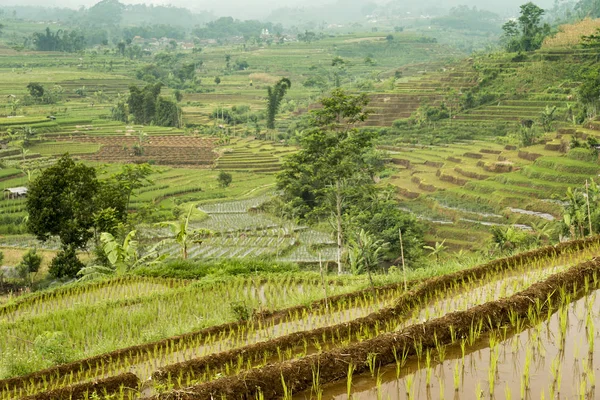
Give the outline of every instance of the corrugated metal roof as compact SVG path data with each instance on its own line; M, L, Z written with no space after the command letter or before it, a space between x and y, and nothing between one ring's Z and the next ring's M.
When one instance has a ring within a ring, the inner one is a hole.
M29 190L25 187L16 187L14 188L7 188L3 191L6 191L12 194L17 194L22 195L27 193L28 191Z

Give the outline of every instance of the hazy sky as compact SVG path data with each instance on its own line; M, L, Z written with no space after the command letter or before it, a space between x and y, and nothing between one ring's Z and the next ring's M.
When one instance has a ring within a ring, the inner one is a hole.
M337 0L222 0L218 1L210 0L119 0L123 3L129 4L136 3L171 5L188 8L194 11L200 11L204 10L211 11L220 16L229 15L242 19L255 18L268 15L272 10L283 7L307 7L320 6L327 3L335 3ZM422 0L418 1L412 0L346 0L346 2L359 3L369 3L385 4L392 2L399 4L408 4L433 5L440 7L449 8L456 5L466 4L471 6L475 5L479 8L488 9L505 14L514 10L518 10L518 6L529 0L504 0L500 1L492 0ZM0 0L0 5L39 5L47 7L61 7L78 8L82 6L89 7L100 0ZM542 7L551 7L555 0L534 0L535 3Z

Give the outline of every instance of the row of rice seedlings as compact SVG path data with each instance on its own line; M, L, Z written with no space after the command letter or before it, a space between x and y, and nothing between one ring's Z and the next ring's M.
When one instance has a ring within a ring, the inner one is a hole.
M91 305L106 301L108 299L112 301L132 298L144 294L162 293L170 290L171 286L180 287L186 283L182 281L154 279L139 277L127 277L126 279L120 278L104 282L80 285L74 286L66 290L62 290L56 293L52 292L47 292L34 296L16 305L8 305L0 308L0 321L13 322L20 318L34 316L75 307L82 304Z
M268 306L280 308L313 300L322 297L320 282L313 279L305 280L288 276L281 279L230 279L209 285L195 284L187 288L175 290L167 295L153 296L136 305L139 309L132 311L132 307L87 307L80 309L81 315L74 316L72 310L57 313L53 320L48 314L42 318L32 318L20 324L0 324L0 331L6 327L7 337L16 338L32 337L38 332L42 332L48 324L54 326L64 319L70 325L68 330L73 348L90 346L98 334L103 335L106 342L111 336L113 341L126 339L128 344L140 343L140 330L135 326L144 325L147 330L141 334L150 340L162 338L148 329L165 327L157 326L156 321L174 325L186 315L193 325L198 322L198 311L202 312L210 318L205 326L214 325L215 316L209 314L221 313L227 321L234 315L223 306L222 299L239 300L249 308L259 309ZM92 378L114 375L138 365L142 376L149 376L153 370L164 365L166 361L173 363L190 356L190 352L198 351L203 355L246 343L251 334L258 340L273 333L259 335L254 332L269 329L272 333L285 326L292 330L290 322L284 319L281 324L257 322L248 326L241 325L237 331L222 332L219 336L209 335L178 343L170 342L168 346L158 345L151 350L140 351L131 357L102 360L91 369L79 372L63 377L50 376L48 386L42 385L44 391L63 386L67 378L70 383L88 380ZM327 290L332 295L350 291L354 286L333 285ZM83 332L77 329L84 317L89 323L98 317L103 320L91 328L85 323ZM349 305L360 306L358 301L347 300L339 303L340 314ZM28 351L21 341L14 340L12 349L5 344L7 353L16 348ZM169 331L163 337L198 329L203 326L195 324L192 329ZM289 321L298 319L309 313L305 309L302 313L298 311L288 316ZM33 384L24 389L24 393L31 394L41 389ZM171 311L176 306L180 316L172 316ZM386 298L390 299L397 295L392 291ZM202 302L198 302L198 293L202 293ZM355 317L348 313L346 319ZM118 317L106 316L119 313ZM25 328L30 328L24 335Z
M112 376L127 371L134 371L138 376L146 378L155 370L166 365L223 351L268 339L272 337L295 332L294 325L299 321L309 318L311 312L315 313L313 325L335 323L355 318L355 314L346 312L350 309L366 309L365 304L370 304L370 294L363 294L363 296L355 299L350 299L330 304L329 312L324 308L311 311L305 310L300 311L296 310L279 322L272 321L265 323L259 320L254 324L247 326L240 326L236 329L187 341L183 343L170 342L168 346L163 346L141 352L129 357L119 359L106 364L100 363L91 374L94 378ZM380 300L390 302L395 298L402 289L395 288L379 295ZM90 374L86 371L79 379L88 379Z
M566 258L569 258L574 259L573 254L575 253L571 252L566 252L567 257ZM536 261L540 261L543 259L541 258L538 260L534 260ZM556 259L562 258L564 258L566 257L560 257ZM524 265L520 265L521 269ZM293 329L292 332L294 331ZM367 335L366 337L368 337ZM160 355L159 357L161 357ZM526 267L526 264L525 265Z
M431 296L430 303L423 308L415 308L410 318L398 325L397 331L414 323L440 317L451 312L465 310L476 305L496 300L505 297L509 297L516 293L525 289L535 283L543 280L554 274L568 269L569 265L562 265L551 265L542 269L532 269L521 272L506 271L502 274L484 279L485 284L472 281L462 283L452 291L457 294L449 297L447 292L436 292Z
M539 259L528 265L526 270L506 270L499 274L491 271L481 279L458 282L443 290L436 291L432 295L422 298L418 304L414 306L413 312L409 317L401 316L383 321L372 326L362 326L354 332L339 330L329 336L324 333L322 338L313 338L310 342L304 339L301 345L285 348L278 348L273 352L265 351L261 354L253 354L239 357L215 369L207 368L201 376L189 371L182 371L176 376L167 378L167 383L172 386L191 385L227 375L240 373L244 369L257 368L272 362L280 362L302 357L317 352L330 350L353 342L371 339L382 333L391 331L443 315L450 311L464 310L475 305L503 298L525 289L533 284L567 268L567 264L557 264ZM457 294L448 300L447 296L453 293ZM374 298L369 298L372 303Z
M314 387L318 386L319 376L314 377L313 389L294 397L298 399L331 398L341 397L356 399L386 398L391 399L447 398L462 399L504 398L509 399L552 399L561 398L594 399L597 375L594 360L599 351L594 341L598 334L595 325L600 317L600 297L597 289L599 281L597 275L582 288L576 288L571 292L561 289L559 300L552 306L550 297L544 302L537 302L531 305L526 318L511 316L510 326L494 326L494 321L480 321L472 327L467 337L454 337L451 345L444 346L440 345L433 349L423 349L420 343L414 342L415 357L406 357L407 349L396 349L394 355L396 364L356 376L349 375L345 382L338 382L316 392ZM481 335L481 328L485 322L496 328L488 334ZM574 302L583 293L588 294Z
M403 291L400 287L379 295L375 301L370 294L364 292L363 296L344 300L330 304L328 308L324 307L310 310L295 310L280 320L264 322L259 320L254 324L247 327L242 327L236 331L223 332L219 335L205 338L201 343L195 342L186 343L181 347L175 347L167 354L160 354L151 361L152 365L150 372L164 366L230 350L298 332L343 323L366 315L391 302ZM261 356L265 359L272 357L271 353L265 353ZM176 378L181 383L184 379L182 375ZM212 376L211 372L207 371L205 376ZM189 381L193 377L189 376L185 380ZM239 370L239 364L237 369L231 368L232 371ZM336 337L337 342L343 338ZM310 346L307 342L305 350ZM287 350L288 358L291 353ZM223 367L229 369L229 365ZM280 359L284 356L280 354Z

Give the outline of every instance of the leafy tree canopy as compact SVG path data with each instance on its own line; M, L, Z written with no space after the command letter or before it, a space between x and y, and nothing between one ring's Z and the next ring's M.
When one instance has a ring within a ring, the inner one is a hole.
M541 20L545 10L539 7L532 2L528 2L520 7L520 16L517 21L511 20L504 24L502 28L504 32L504 38L507 51L515 52L520 51L532 51L540 48L545 37L550 34L551 28L547 23L543 24Z
M331 218L331 223L338 235L338 246L341 250L343 241L352 238L352 232L363 229L377 242L390 244L385 249L386 258L395 259L400 252L398 231L402 230L405 250L408 259L416 259L420 254L423 234L414 218L398 209L389 192L376 190L374 179L383 167L382 157L375 148L376 134L370 131L356 129L356 123L367 119L366 105L369 100L363 95L349 95L340 89L335 89L331 96L322 100L323 107L311 113L311 127L303 132L299 138L300 150L286 159L282 171L277 177L278 187L282 192L281 198L289 215L302 220L315 221ZM339 260L338 271L342 270Z
M123 11L125 6L117 0L103 0L88 9L88 20L93 24L113 26L117 25L121 22Z
M141 89L134 85L129 86L130 93L127 103L128 107L128 111L132 116L135 123L142 124L152 124L160 126L164 126L179 127L181 123L181 110L177 104L173 101L159 96L163 85L161 82L154 84L150 84Z
M27 223L27 229L39 239L45 241L51 236L59 236L63 247L82 248L94 236L94 228L98 228L96 217L104 210L113 209L114 221L123 221L126 215L125 210L126 198L114 183L98 180L95 169L77 162L65 154L57 163L43 171L30 185L26 205L29 216ZM110 226L102 226L102 230L108 230Z
M35 32L32 37L35 50L42 51L78 52L84 49L86 43L84 35L77 31L67 31L59 30L53 33L48 26L44 33Z

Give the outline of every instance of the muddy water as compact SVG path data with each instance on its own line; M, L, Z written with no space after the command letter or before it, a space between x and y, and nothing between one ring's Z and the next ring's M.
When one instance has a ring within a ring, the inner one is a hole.
M407 364L399 369L394 365L383 367L371 377L370 373L353 376L351 394L352 399L534 399L582 399L591 400L600 398L600 393L596 391L595 384L600 377L600 333L595 327L600 325L600 291L595 291L586 297L565 306L545 321L518 333L491 341L489 336L483 336L472 346L466 346L464 357L460 346L455 345L447 348L442 361L433 353L429 369L425 358L407 360ZM323 399L347 399L347 380L323 386ZM296 399L311 399L310 393L295 395Z
M240 340L218 340L214 342L197 346L192 346L184 350L174 351L162 356L130 366L129 370L139 376L142 380L146 379L158 368L179 362L268 340L295 332L306 331L321 327L330 326L365 316L393 302L397 293L393 291L386 296L380 296L379 302L373 305L359 305L328 313L322 312L315 312L301 316L297 319L284 321L274 325L256 328ZM432 300L422 307L416 308L412 316L402 318L395 324L388 325L384 324L380 328L381 332L392 330L397 330L410 325L441 316L448 312L464 310L472 306L512 295L553 274L567 269L569 264L551 265L545 268L534 268L524 271L511 271L495 276L492 281L487 282L477 281L440 294L441 298ZM292 354L302 353L305 349L298 349ZM317 350L310 348L308 354Z

